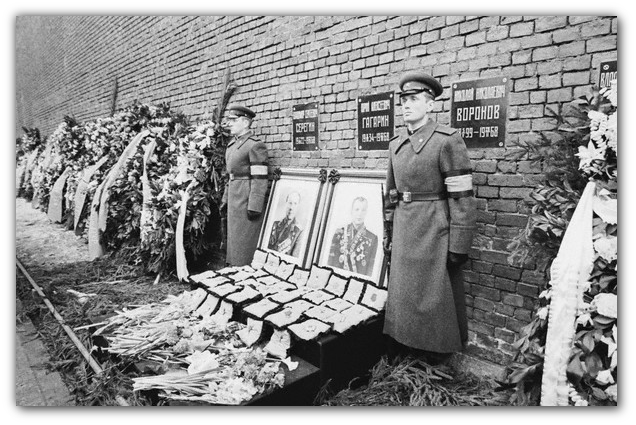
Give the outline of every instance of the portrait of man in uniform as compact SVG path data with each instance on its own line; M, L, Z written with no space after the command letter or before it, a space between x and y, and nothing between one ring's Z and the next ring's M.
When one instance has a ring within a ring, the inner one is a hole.
M346 225L337 229L332 237L329 254L328 265L370 277L373 268L378 245L378 236L366 228L365 221L368 211L368 200L362 196L354 197L351 207L351 221Z
M273 253L288 262L303 266L305 262L311 260L308 253L311 243L310 238L315 238L312 229L315 212L319 202L320 188L320 181L314 176L307 177L289 174L283 174L275 183L272 189L260 240L258 245L260 249Z
M284 216L280 219L274 222L271 231L268 244L268 248L283 254L299 257L300 249L299 239L303 231L296 218L298 209L301 202L301 194L297 191L293 191L288 193L285 199L285 205Z
M318 257L318 265L330 267L337 273L346 276L354 276L381 284L380 277L383 265L384 254L380 244L383 230L382 215L382 183L357 180L352 181L342 178L334 187L331 200L324 224L324 231Z

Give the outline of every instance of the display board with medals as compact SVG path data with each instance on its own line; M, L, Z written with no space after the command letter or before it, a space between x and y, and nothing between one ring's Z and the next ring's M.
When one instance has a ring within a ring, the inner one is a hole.
M382 333L385 305L388 293L386 286L387 264L382 244L383 228L383 193L386 173L382 170L328 170L286 168L275 172L257 248L252 263L243 267L231 267L188 277L190 282L214 294L221 304L225 301L234 307L232 318L248 325L253 334L247 340L253 346L262 345L271 355L284 357L289 355L307 362L318 369L320 388L328 384L332 390L344 388L350 380L367 372L385 352ZM239 298L246 291L253 295L250 299Z
M310 405L320 390L338 391L346 387L351 380L368 372L384 355L383 322L388 291L385 284L386 264L382 247L384 172L353 170L344 172L321 170L282 169L276 171L259 239L259 245L249 266L232 266L190 274L184 280L191 288L161 304L142 306L137 310L144 314L144 320L125 312L101 329L109 329L102 335L108 342L106 349L122 356L134 354L134 361L153 365L150 376L143 373L134 382L136 390L157 390L166 404L215 404ZM162 326L172 329L177 316L181 328L155 349L142 337L136 346L131 338ZM188 373L153 375L159 370L164 373L166 361L188 365ZM230 382L223 376L235 376L241 378ZM198 373L209 368L210 374Z

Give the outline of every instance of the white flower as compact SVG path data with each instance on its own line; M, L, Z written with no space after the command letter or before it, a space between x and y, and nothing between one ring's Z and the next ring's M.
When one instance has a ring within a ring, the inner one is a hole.
M593 129L597 129L601 123L607 119L607 116L601 112L594 110L590 110L588 113L588 117L591 121L590 124L590 128Z
M552 290L550 289L546 289L540 293L539 298L545 298L546 300L550 300L552 295Z
M607 128L606 132L607 144L611 149L617 152L617 112L613 112L609 117L607 121Z
M588 406L588 402L587 401L583 399L580 399L575 402L575 406Z
M592 306L596 306L597 313L610 318L617 318L617 297L615 294L607 293L598 293L594 298L592 302Z
M617 80L612 80L609 87L603 93L603 94L610 102L614 107L617 107Z
M580 159L579 169L586 171L592 171L594 161L605 161L605 148L596 148L593 142L590 141L587 148L583 146L579 146L577 155Z
M185 360L190 363L187 370L189 374L195 374L195 373L209 370L219 368L219 363L217 360L217 355L212 353L209 351L195 351L194 353L186 357Z
M614 385L611 385L605 389L605 392L611 400L617 402L617 384L612 384Z
M598 374L596 378L596 382L601 385L614 384L615 382L610 370L603 370L598 373Z
M537 311L537 315L540 319L544 320L547 318L548 314L548 307L546 306L541 308Z
M581 325L584 326L588 324L588 323L591 324L593 323L591 317L589 313L584 313L577 317L576 322L577 325Z
M613 236L607 236L597 239L594 243L594 248L599 255L603 258L609 262L617 259L617 237Z

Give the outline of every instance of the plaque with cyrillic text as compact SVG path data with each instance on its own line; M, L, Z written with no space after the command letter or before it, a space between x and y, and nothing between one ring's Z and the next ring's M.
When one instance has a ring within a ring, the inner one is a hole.
M468 148L488 148L505 147L505 141L507 117L507 111L509 99L509 82L507 77L490 78L462 81L451 84L451 127L457 129L464 140Z
M389 141L394 135L394 92L388 92L364 96L360 96L357 103L358 129L357 149L361 150L387 150L389 145Z
M608 61L600 63L599 72L599 80L598 85L599 89L610 87L612 80L617 80L617 59L612 61Z
M292 108L292 143L294 151L314 151L319 149L318 145L319 137L319 123L318 102L308 103L309 104L295 105Z

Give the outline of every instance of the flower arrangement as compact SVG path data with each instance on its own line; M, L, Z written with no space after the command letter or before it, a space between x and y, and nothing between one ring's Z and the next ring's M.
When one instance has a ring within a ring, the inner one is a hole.
M16 160L17 174L16 189L17 195L23 197L28 200L32 199L34 192L34 188L32 182L32 174L39 156L43 149L45 140L41 138L39 129L23 127L24 133L20 138L16 139Z
M142 254L153 247L141 246L140 227L141 214L143 205L143 187L142 176L144 172L144 155L146 147L154 143L156 147L146 170L151 190L155 196L160 192L160 188L168 179L169 170L176 164L175 146L177 141L173 134L181 128L188 120L181 115L177 114L170 118L163 118L162 126L150 126L150 133L138 145L133 155L129 158L109 191L108 216L107 226L102 238L108 249L114 252L122 249L129 254L142 260ZM163 224L157 225L157 231L163 235L170 232L174 226L169 225L177 218L172 216L171 211L160 209L153 213L156 222L163 220ZM158 261L164 261L170 257L170 253L166 253L165 257ZM156 246L157 250L164 251L164 245ZM147 254L143 259L148 259Z
M595 183L592 230L594 253L592 270L587 283L583 290L583 302L576 310L576 327L572 349L569 354L566 373L569 384L569 395L570 405L617 405L617 220L616 213L617 191L617 86L615 80L611 86L575 102L584 112L587 119L584 126L579 126L570 132L579 143L573 162L584 182L591 181ZM549 311L553 290L549 287L540 294L540 305L532 322L521 330L520 337L515 344L518 351L507 378L507 384L516 387L515 401L520 404L538 404ZM555 259L558 244L572 214L573 206L571 201L565 209L554 215L551 230L558 225L561 230L550 237L527 239L548 251L547 259ZM557 190L550 192L540 189L532 194L538 205L553 203L556 209L559 202ZM545 243L557 241L556 247ZM535 217L538 211L532 209Z
M107 320L103 327L95 331L93 335L103 335L108 342L107 352L135 361L147 361L156 365L155 370L159 374L134 378L133 389L139 391L155 389L160 391L163 398L174 400L183 400L235 405L246 401L270 388L284 386L284 376L281 366L283 360L273 358L261 347L247 348L237 333L246 326L237 322L219 322L212 316L201 319L192 310L198 303L194 292L187 292L167 298L164 302L139 306L135 309L122 311ZM284 359L288 367L292 363Z
M16 175L16 187L21 197L35 194L45 210L48 206L50 191L63 172L67 170L64 219L68 228L75 228L76 233L87 238L93 198L98 189L103 202L99 206L99 244L109 252L127 261L145 264L149 272L173 271L175 264L175 234L181 204L185 206L185 224L179 234L183 236L183 247L190 259L197 260L217 246L222 238L222 218L218 207L225 185L225 150L229 137L220 124L224 109L236 87L227 72L222 94L211 120L191 125L187 116L171 109L168 103L150 105L136 102L110 116L81 123L67 115L43 146L37 129L25 129L25 134L16 145L16 158L20 160L19 169L29 171ZM130 157L124 162L119 160L133 139L143 131L147 131ZM111 176L103 195L101 187L109 172ZM90 176L83 174L87 167L96 168ZM74 205L77 198L83 205ZM34 152L26 159L28 150Z
M216 240L207 233L209 219L216 219L218 228L219 214L216 204L222 195L223 186L221 177L224 173L224 164L221 160L224 150L223 139L219 123L209 121L182 129L161 152L160 148L163 142L157 144L157 152L153 158L149 173L152 181L150 207L151 213L147 231L147 237L140 245L141 254L148 258L148 269L152 271L162 271L168 264L173 265L175 260L175 225L186 190L188 193L184 230L184 245L188 247L189 254L193 259L210 250ZM159 164L169 164L171 168L163 169L157 168ZM169 155L171 160L162 159L162 155Z

